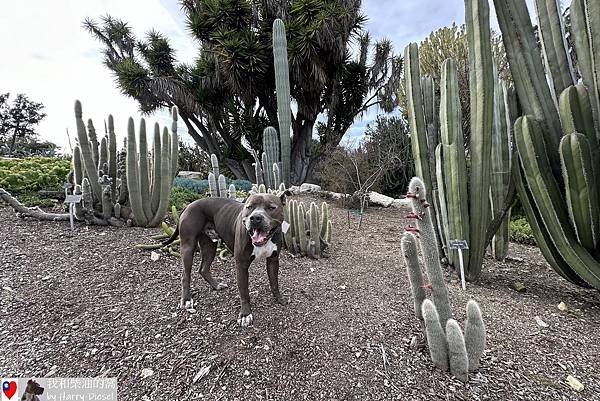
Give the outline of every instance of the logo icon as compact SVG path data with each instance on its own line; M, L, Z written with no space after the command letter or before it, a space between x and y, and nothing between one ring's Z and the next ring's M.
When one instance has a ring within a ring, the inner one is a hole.
M10 400L15 394L17 390L17 382L13 381L4 380L2 384L2 390L5 396Z

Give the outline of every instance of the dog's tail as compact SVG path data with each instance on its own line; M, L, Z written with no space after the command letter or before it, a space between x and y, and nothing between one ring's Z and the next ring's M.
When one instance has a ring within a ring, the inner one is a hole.
M176 240L179 236L179 224L178 224L175 229L171 236L165 241L163 242L162 243L163 246L166 246L170 244Z

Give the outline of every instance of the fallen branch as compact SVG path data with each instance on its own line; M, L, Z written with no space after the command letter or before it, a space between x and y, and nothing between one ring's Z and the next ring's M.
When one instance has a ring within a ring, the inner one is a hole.
M70 219L70 215L67 213L48 213L42 210L38 207L29 208L25 206L3 188L0 188L0 199L10 205L20 217L30 217L35 218L39 220L54 221L67 221Z

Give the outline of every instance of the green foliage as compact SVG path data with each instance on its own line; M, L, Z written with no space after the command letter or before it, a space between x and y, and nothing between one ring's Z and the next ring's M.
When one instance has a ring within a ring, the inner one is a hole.
M510 222L510 240L519 243L529 245L536 245L535 237L534 237L532 229L528 222L526 218L522 217L514 217Z
M32 157L24 159L0 159L0 186L10 192L17 194L25 192L32 192L42 190L61 191L67 175L71 168L71 160L64 158Z
M210 168L210 162L208 154L196 145L189 145L180 140L179 143L179 156L178 163L180 171L193 171L201 173L206 176Z
M183 188L188 189L198 194L205 195L208 191L209 187L208 184L208 180L197 180L186 178L177 177L174 181L174 188ZM228 185L234 184L238 191L249 192L252 188L252 182L245 180L231 180L227 179L226 181Z
M169 206L174 207L178 210L182 210L190 203L194 201L203 197L199 193L187 188L179 187L176 186L172 189L169 201Z

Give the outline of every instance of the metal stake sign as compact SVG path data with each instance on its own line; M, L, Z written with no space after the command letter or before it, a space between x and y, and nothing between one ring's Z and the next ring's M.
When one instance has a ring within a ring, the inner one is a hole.
M71 230L74 230L74 207L76 203L80 203L82 199L82 195L80 193L79 195L69 194L66 192L70 189L73 188L73 184L67 182L64 186L65 188L65 199L64 203L68 203L69 205L70 222Z
M449 249L453 249L458 250L459 256L460 271L461 279L461 283L463 291L465 291L466 287L464 271L464 266L462 250L465 249L469 249L468 244L466 240L449 240Z

